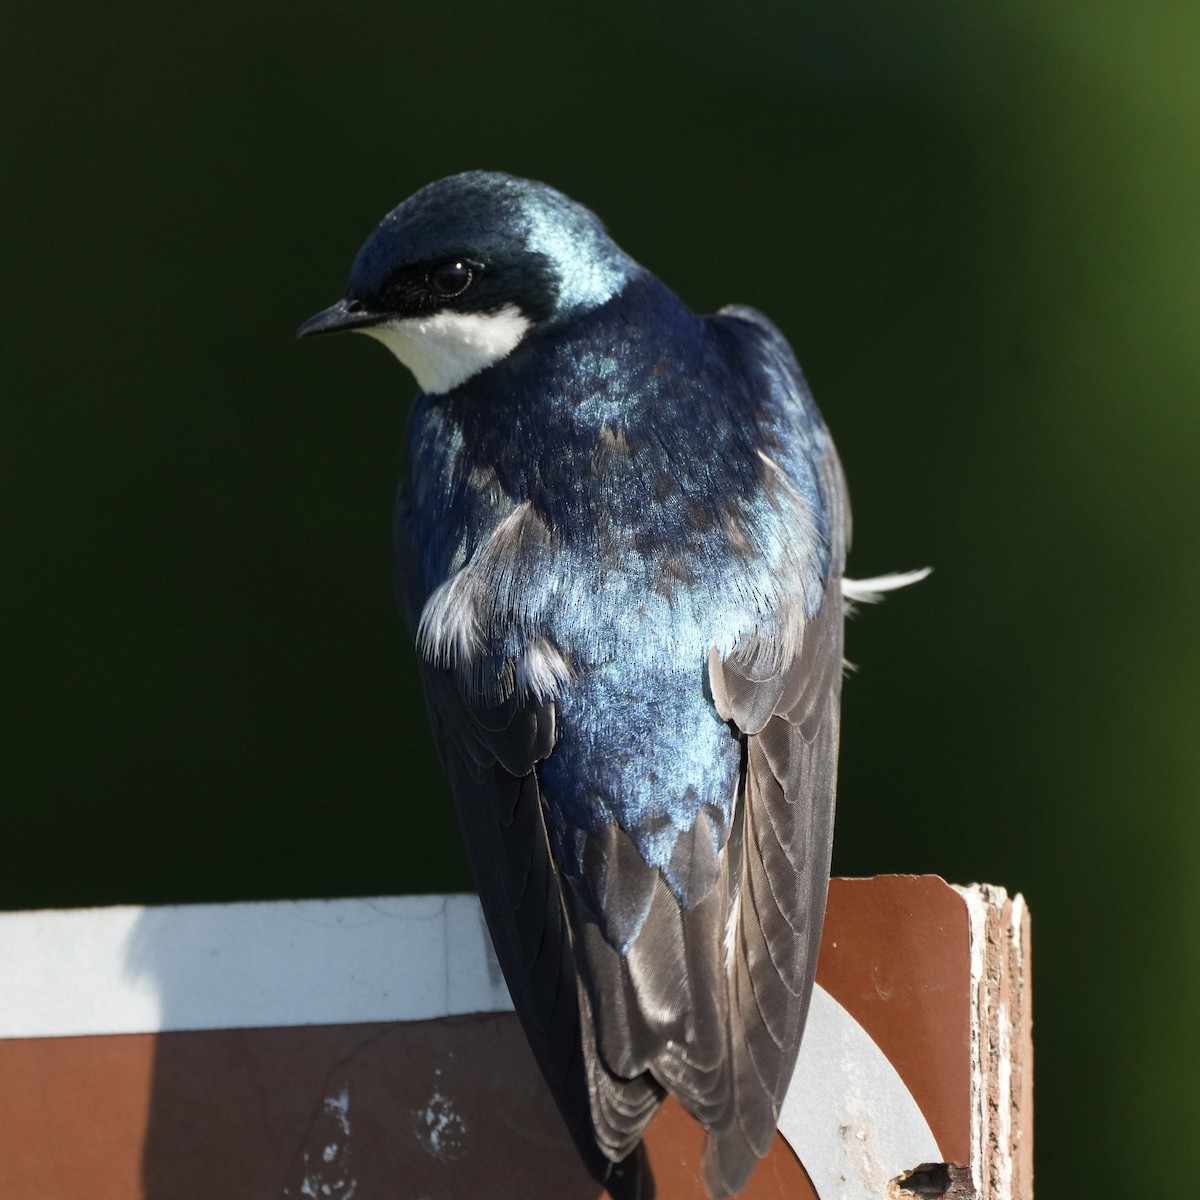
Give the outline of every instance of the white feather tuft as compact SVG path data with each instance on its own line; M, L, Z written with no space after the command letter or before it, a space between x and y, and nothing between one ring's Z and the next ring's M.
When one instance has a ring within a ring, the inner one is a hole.
M552 698L556 695L560 686L572 677L570 667L561 653L549 638L540 635L529 642L516 665L516 684L519 692L530 693L540 703Z
M842 590L845 600L852 603L863 603L872 604L880 602L886 594L922 581L931 574L933 568L924 568L918 570L888 574L861 580L842 578Z
M418 625L417 644L424 659L432 665L443 668L452 667L470 660L481 648L481 635L475 601L475 582L468 568L457 572L435 589L424 606Z

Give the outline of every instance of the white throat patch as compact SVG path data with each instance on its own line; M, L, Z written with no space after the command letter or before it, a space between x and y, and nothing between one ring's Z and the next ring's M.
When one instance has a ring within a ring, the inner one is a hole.
M445 311L425 317L400 318L358 330L381 341L413 374L421 391L436 396L448 391L507 356L520 342L532 323L515 305L509 305L494 313L461 313Z

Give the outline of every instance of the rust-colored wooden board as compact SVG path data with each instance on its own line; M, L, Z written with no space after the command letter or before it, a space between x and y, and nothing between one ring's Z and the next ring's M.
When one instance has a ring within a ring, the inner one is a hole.
M0 1195L7 1200L320 1200L592 1199L603 1194L581 1168L511 1012L468 1010L505 1006L470 897L0 915ZM931 876L833 880L810 1031L774 1148L742 1195L749 1200L846 1200L870 1196L976 1195L985 1200L1029 1200L1032 1194L1032 1084L1027 913L998 889L956 889ZM646 1136L661 1200L699 1200L702 1133L686 1113L669 1101Z

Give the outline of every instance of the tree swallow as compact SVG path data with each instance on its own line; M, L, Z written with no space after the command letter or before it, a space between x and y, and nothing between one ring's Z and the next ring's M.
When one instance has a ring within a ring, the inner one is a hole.
M619 1200L653 1196L641 1135L668 1092L705 1127L704 1180L712 1200L736 1195L771 1145L805 1025L823 919L831 854L843 640L843 570L850 523L845 483L833 444L786 340L762 314L741 306L700 317L613 242L594 214L543 183L473 171L427 185L386 216L357 254L345 297L300 327L300 336L352 329L384 342L418 382L395 524L400 592L417 640L426 700L496 952L532 1050L590 1172Z

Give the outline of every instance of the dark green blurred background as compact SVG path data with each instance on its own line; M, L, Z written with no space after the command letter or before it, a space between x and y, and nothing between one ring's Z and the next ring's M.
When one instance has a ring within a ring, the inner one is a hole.
M927 871L1024 890L1035 914L1039 1190L1044 1196L1184 1195L1178 1153L1196 1122L1200 818L1197 677L1200 241L1200 5L1153 3L680 3L657 5L208 3L197 6L48 4L0 18L0 326L3 691L1 907L417 892L470 886L390 590L389 518L411 381L385 351L358 338L297 345L296 324L339 295L356 248L382 213L429 179L467 167L500 168L548 180L599 211L620 243L704 311L734 300L761 306L791 337L838 440L856 505L855 575L934 564L932 580L860 616L850 630L837 872Z

